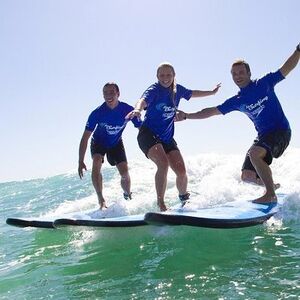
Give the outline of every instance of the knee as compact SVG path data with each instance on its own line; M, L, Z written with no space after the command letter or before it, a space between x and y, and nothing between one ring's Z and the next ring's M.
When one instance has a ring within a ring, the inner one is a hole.
M95 181L102 180L102 177L101 170L102 169L93 167L92 170L91 175L92 181Z
M258 151L257 151L254 149L250 149L248 153L249 157L251 161L251 162L256 160L259 156L258 155Z
M100 172L102 165L102 157L97 155L96 154L93 158L92 171L92 173L100 173Z
M93 166L97 167L99 166L101 167L103 161L103 157L99 154L95 154L94 156L93 154Z
M117 168L121 177L128 177L129 175L128 165L127 162L123 162L119 164L118 163Z
M244 170L241 174L241 180L244 182L248 182L249 180L249 176L248 172L244 172Z
M258 160L262 160L265 156L266 154L266 150L264 148L258 147L255 147L251 148L248 152L249 157L252 163L253 162L254 162Z
M168 172L169 164L167 159L162 159L160 160L156 163L157 167L158 170L162 172Z
M125 172L120 173L121 180L130 180L130 176L128 171L123 171Z
M186 172L186 170L185 165L183 161L180 161L176 162L176 163L172 165L172 168L176 175L180 177L183 177L187 175Z
M241 180L244 182L255 182L257 181L257 177L256 172L255 172L251 170L243 170L241 176Z

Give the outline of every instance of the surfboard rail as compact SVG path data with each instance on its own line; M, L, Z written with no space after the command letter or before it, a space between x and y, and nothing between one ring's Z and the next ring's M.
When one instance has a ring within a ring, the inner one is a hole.
M53 225L56 228L64 226L79 226L100 227L132 227L148 225L148 223L144 220L143 216L140 220L118 220L118 218L115 220L112 218L108 220L104 219L92 219L88 220L80 219L71 219L63 218L54 220Z
M66 226L79 226L102 227L132 227L149 225L182 225L213 228L239 228L253 226L264 223L279 211L286 196L285 194L278 194L278 203L262 204L257 204L250 201L238 200L219 205L219 206L195 209L192 206L188 207L174 207L173 209L163 212L148 212L145 214L134 215L112 216L111 217L103 216L99 217L98 210L93 210L81 212L76 212L59 216L53 217L21 218L7 218L6 223L13 226L22 227L55 228L60 228Z
M7 218L6 220L6 224L22 228L27 227L47 228L50 228L54 229L53 221L46 221L30 219L14 218Z
M197 217L182 215L162 214L160 213L150 212L145 214L145 220L148 224L153 225L181 225L202 227L211 228L218 228L227 229L247 227L258 225L263 223L273 216L276 212L269 214L266 216L262 216L254 218L238 219L237 220L231 219L209 218L201 217Z

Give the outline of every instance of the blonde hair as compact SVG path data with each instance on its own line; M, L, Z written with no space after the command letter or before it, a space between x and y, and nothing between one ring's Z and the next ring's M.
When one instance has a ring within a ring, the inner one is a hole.
M171 63L167 62L163 62L160 64L159 65L157 69L157 75L158 75L159 70L164 67L168 67L171 68L174 75L175 77L175 70Z
M171 68L172 72L173 72L174 78L172 85L172 100L174 104L175 107L177 108L175 104L175 98L177 91L177 87L175 75L176 75L175 70L172 64L168 62L164 62L160 63L157 69L157 75L158 77L159 70L164 67L168 67Z

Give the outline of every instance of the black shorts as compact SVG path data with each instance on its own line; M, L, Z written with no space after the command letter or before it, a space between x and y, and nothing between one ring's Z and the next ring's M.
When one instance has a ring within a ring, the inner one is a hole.
M95 143L92 139L90 150L91 148L91 156L93 157L94 154L101 154L104 158L105 154L107 155L107 159L110 165L114 166L122 162L127 162L127 160L125 150L122 139L121 139L115 147L109 148L103 147L102 145ZM102 162L104 162L104 159L103 160Z
M179 150L176 142L173 138L170 143L165 143L160 140L158 136L151 132L151 130L146 127L142 126L139 131L139 133L137 138L140 149L143 151L147 158L148 158L148 152L151 147L157 144L161 144L163 147L165 152L168 153L174 150Z
M291 130L278 130L266 134L259 138L255 139L253 145L251 146L259 146L265 149L266 149L267 153L265 157L264 156L264 160L269 166L272 162L273 158L277 158L280 157L288 146L291 138ZM256 171L250 160L248 153L247 152L242 168L242 170L251 170L256 172Z

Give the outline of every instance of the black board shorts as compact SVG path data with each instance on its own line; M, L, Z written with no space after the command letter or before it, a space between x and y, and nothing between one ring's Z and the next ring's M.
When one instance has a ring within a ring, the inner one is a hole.
M107 157L107 160L111 166L114 166L122 162L127 162L127 159L122 139L121 139L115 147L109 148L103 147L102 145L95 143L92 139L90 148L91 150L91 156L93 157L94 154L101 154L103 157L102 164L104 161L104 157L106 153Z
M137 138L140 149L141 149L147 158L148 158L148 152L150 148L157 144L161 144L163 146L165 153L168 153L174 150L179 150L176 142L173 137L170 143L166 143L162 142L158 136L153 133L150 129L144 126L142 126L139 131Z
M255 139L252 146L259 146L266 149L267 153L264 160L268 165L271 165L273 158L277 158L281 156L284 152L288 146L291 138L291 130L275 130L277 131L270 132L262 136ZM252 164L248 153L247 153L241 170L251 170L257 172Z

